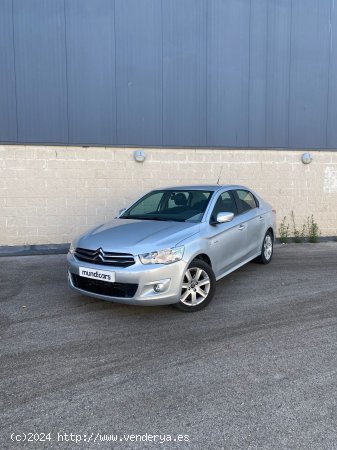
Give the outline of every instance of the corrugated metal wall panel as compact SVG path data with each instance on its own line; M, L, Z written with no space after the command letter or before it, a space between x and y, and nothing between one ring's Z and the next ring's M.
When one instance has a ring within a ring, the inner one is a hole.
M67 0L66 5L66 25L68 93L69 127L69 143L116 144L116 107L115 74L114 6L114 0L101 0L97 3L91 0Z
M13 37L12 0L1 0L0 5L0 85L0 142L15 142L17 138L16 101L14 52Z
M290 90L289 121L289 146L294 147L326 147L327 111L329 52L330 39L329 34L330 2L319 0L297 0L293 2L291 40L291 67Z
M243 147L248 146L249 76L249 32L250 2L246 0L210 0L208 14L207 79L207 144L211 146L223 146L225 142L227 146L236 146Z
M163 2L163 125L164 129L163 134L164 145L206 146L206 32L207 6L205 0L171 0Z
M291 6L292 0L268 1L268 25L267 50L267 73L266 80L267 90L266 103L266 136L265 145L268 147L288 147L289 122L288 118L289 108L290 41L291 33Z
M330 39L329 45L330 47L330 54L329 81L328 110L327 139L327 147L337 147L337 1L331 0L331 16Z
M15 54L17 89L18 119L18 142L33 142L64 143L68 142L67 107L66 62L64 4L63 0L14 0Z
M73 143L87 145L150 145L244 147L337 148L337 7L333 0L101 0L1 0L0 5L0 142Z
M117 143L123 145L163 145L162 135L162 29L161 25L162 17L161 1L156 0L115 0L116 44L116 71L117 93Z
M265 146L266 136L266 101L267 92L266 88L267 72L267 55L268 33L268 10L267 5L269 0L254 0L251 4L250 27L250 57L249 80L249 146L254 147Z

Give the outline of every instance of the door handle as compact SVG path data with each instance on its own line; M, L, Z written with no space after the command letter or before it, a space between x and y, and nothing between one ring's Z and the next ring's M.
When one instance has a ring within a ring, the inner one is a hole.
M264 221L264 217L262 216L260 216L259 219L260 222Z
M245 228L245 226L241 224L238 229L241 231L243 231Z

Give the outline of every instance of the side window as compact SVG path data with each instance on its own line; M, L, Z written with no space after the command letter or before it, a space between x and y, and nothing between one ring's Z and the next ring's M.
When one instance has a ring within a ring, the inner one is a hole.
M257 208L257 204L255 198L249 191L241 190L237 190L236 192L238 199L241 212L245 212L251 209Z
M232 212L235 216L238 213L235 201L233 195L228 191L223 193L222 193L217 200L212 213L211 218L212 221L215 221L218 213L221 212Z

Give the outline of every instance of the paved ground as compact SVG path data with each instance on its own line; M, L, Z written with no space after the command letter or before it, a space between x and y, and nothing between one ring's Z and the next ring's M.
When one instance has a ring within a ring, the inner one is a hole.
M0 424L1 428L0 448L65 448L74 449L115 448L272 449L337 449L337 243L281 246L276 249L273 262L265 267L251 263L218 283L216 297L206 310L195 314L183 314L169 307L143 308L112 304L81 296L68 290L65 279L65 255L1 258L0 294L1 392ZM162 442L170 434L173 440L178 434L188 435L189 441L178 444L116 443L93 443L83 442L91 433L114 434L161 434ZM23 432L51 433L52 442L15 444L9 439L12 432L19 434ZM83 440L78 443L57 443L57 432L78 434Z

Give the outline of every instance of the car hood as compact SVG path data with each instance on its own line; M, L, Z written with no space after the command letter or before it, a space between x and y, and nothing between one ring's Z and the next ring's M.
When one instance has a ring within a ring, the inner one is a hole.
M142 220L119 219L115 219L96 228L81 236L74 244L74 246L94 250L101 248L106 251L115 252L131 253L135 255L158 250L175 246L180 242L199 231L200 224L181 222Z

